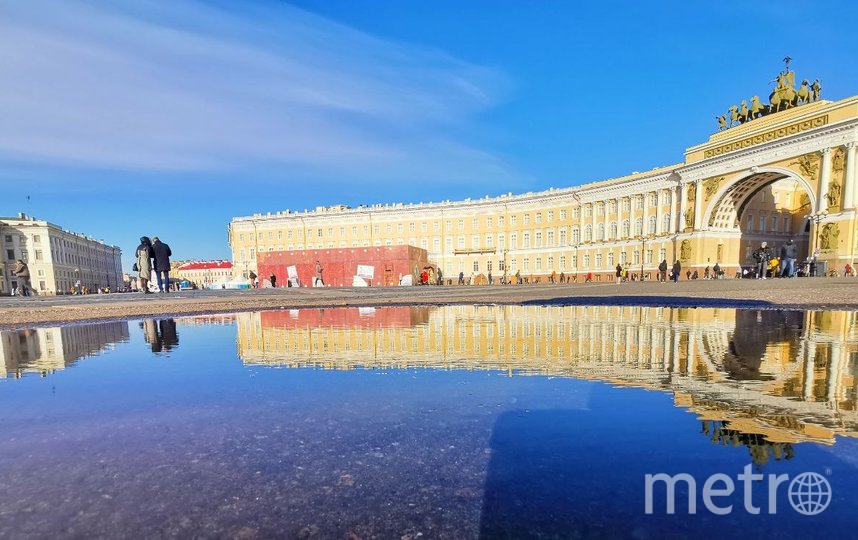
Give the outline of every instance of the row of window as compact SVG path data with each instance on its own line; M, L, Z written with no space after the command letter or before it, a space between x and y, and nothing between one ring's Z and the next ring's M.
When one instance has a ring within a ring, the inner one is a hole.
M597 215L606 215L604 209L608 208L608 214L615 214L618 210L618 203L615 199L607 204L603 202L589 204L584 207L585 217L592 217L594 206ZM307 232L318 238L335 236L335 230L341 238L346 235L347 228L343 226L338 227L318 228L311 229ZM257 241L275 241L283 241L284 230L257 232ZM361 229L364 235L370 234L370 224L359 226L350 226L352 236L356 236ZM651 193L648 198L650 207L657 208L659 198L655 193ZM285 230L287 239L292 239L301 234L300 230ZM538 224L543 223L543 212L536 212L533 216L533 223ZM495 217L485 217L485 226L490 229L495 226ZM394 234L394 223L386 223L383 231L388 234ZM555 211L545 211L546 222L553 222L555 217ZM471 225L473 229L480 229L480 217L471 218ZM643 209L645 199L639 195L636 199L636 208ZM559 210L557 214L561 222L566 221L567 217L567 210ZM531 224L531 213L522 214L523 224L527 225ZM465 230L466 219L458 219L456 223L458 230ZM373 224L372 229L374 234L382 234L382 224ZM630 211L631 205L630 199L623 199L623 211ZM498 227L505 227L505 216L496 216ZM396 233L403 233L405 227L403 223L395 223ZM411 221L408 225L408 233L415 233L417 224ZM664 192L662 196L662 204L668 204L670 197L669 192ZM421 233L428 233L428 222L420 222ZM509 215L510 225L517 225L518 215ZM440 228L440 220L432 222L433 232L438 232ZM576 206L572 211L572 217L576 220L579 216L579 210ZM446 220L446 230L453 230L453 220ZM238 237L239 241L244 241L246 236L244 232L239 232ZM253 233L247 233L247 239L253 239Z
M780 232L788 234L792 232L792 217L789 215L780 216L773 213L768 219L766 215L759 215L759 228L756 230L760 232ZM750 214L746 216L746 232L754 232L755 230L755 220L753 215ZM782 227L779 231L779 223L782 223Z
M587 254L582 255L582 266L578 269L578 255L570 256L571 265L567 265L567 256L563 255L557 258L559 264L555 267L555 256L535 257L531 266L531 257L524 257L520 268L518 264L518 259L514 257L510 259L508 269L510 273L531 271L540 273L561 272L583 270L613 270L618 263L623 266L641 264L641 250L633 250L629 261L628 252L624 251L618 253L608 252L603 259L603 253L597 253L593 255ZM484 272L491 273L495 267L493 260L484 261L484 264L475 259L472 264L472 272L477 273ZM655 253L653 249L645 249L643 253L644 260L643 264L654 264ZM667 250L663 248L658 250L658 261L666 260ZM503 272L507 270L503 260L499 260L496 267L498 272ZM458 271L462 272L466 271L465 261L458 261ZM449 261L446 264L446 271L448 275L453 271L453 262ZM548 262L545 267L543 261Z

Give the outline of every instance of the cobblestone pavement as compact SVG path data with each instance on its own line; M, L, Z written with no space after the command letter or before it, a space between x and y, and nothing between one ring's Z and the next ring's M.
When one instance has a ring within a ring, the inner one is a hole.
M470 304L477 303L518 304L524 303L653 305L687 307L747 307L771 309L858 309L858 278L797 278L760 280L742 279L682 281L676 283L643 282L619 284L605 282L549 285L523 285L342 288L289 288L246 290L196 291L147 295L136 293L78 296L0 297L0 327L12 327L40 323L62 323L88 320L245 311L252 310L309 307Z

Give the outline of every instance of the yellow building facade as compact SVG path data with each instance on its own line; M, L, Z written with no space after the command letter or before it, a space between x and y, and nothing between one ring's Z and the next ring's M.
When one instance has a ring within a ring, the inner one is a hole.
M555 272L570 275L592 272L600 278L619 264L651 274L662 260L679 260L685 268L701 270L718 262L729 274L750 262L750 252L764 240L777 249L788 237L799 243L801 259L813 253L837 270L854 261L858 239L856 232L856 143L858 139L858 96L838 101L819 100L763 116L714 134L704 143L688 148L681 163L577 187L513 195L431 203L392 203L357 207L335 206L300 212L286 211L233 218L229 226L229 238L236 275L256 271L256 254L270 251L400 245L411 245L427 249L430 261L442 269L447 277L488 273L543 277Z

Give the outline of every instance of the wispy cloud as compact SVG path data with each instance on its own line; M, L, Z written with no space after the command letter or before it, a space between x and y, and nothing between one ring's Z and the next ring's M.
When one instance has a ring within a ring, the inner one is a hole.
M492 179L512 175L505 164L489 152L462 142L475 115L499 102L506 80L493 70L463 62L440 51L379 39L282 3L262 2L202 3L189 0L136 0L105 2L78 0L30 0L0 5L0 159L89 168L153 171L243 170L262 167L386 177L433 174Z

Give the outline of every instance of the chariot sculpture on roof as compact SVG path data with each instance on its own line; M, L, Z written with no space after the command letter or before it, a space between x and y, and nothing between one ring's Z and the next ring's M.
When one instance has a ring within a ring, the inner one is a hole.
M812 84L805 78L797 90L795 86L795 72L790 69L791 58L788 56L784 58L785 67L772 82L776 86L769 96L769 104L765 105L761 102L759 96L753 96L749 101L743 100L739 106L735 105L729 107L727 113L716 117L719 131L725 130L731 127L751 121L757 118L821 99L822 86L818 78Z

